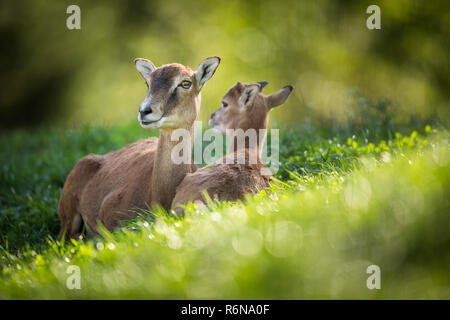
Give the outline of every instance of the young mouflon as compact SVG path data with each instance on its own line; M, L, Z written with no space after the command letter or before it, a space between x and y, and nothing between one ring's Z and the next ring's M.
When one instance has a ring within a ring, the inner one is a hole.
M252 141L244 139L245 143L240 147L238 143L232 143L226 156L192 173L187 174L177 188L172 207L179 213L183 211L181 206L189 202L205 203L204 192L207 192L210 198L216 198L221 201L243 200L246 194L254 194L269 186L271 175L266 173L270 170L260 161L261 150L264 143L266 130L258 129L267 129L270 110L284 103L293 90L293 86L287 86L272 95L263 95L262 90L268 82L263 82L243 84L239 82L227 91L223 98L221 107L211 115L210 126L223 133L229 134L231 128L233 133L231 138L237 142L239 134L243 134L250 129L255 130L258 137ZM265 135L260 138L260 134Z

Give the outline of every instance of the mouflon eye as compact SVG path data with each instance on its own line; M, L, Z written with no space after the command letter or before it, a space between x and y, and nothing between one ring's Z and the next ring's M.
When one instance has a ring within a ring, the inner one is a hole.
M192 84L193 83L187 80L185 80L183 81L178 85L184 89L189 89L191 86Z
M228 107L228 103L224 102L222 102L222 106L225 108Z

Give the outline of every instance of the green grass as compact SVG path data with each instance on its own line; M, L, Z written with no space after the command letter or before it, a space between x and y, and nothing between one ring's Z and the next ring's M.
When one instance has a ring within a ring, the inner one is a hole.
M134 123L110 128L96 126L75 130L51 129L32 132L17 132L0 136L1 181L0 188L0 298L286 298L450 298L450 241L448 212L449 174L448 131L425 126L396 133L389 131L372 136L369 130L340 131L285 128L280 129L280 169L276 175L283 184L238 204L212 202L209 209L201 211L190 205L184 219L158 209L151 213L143 210L143 217L129 222L127 226L113 233L104 232L102 236L91 240L61 244L53 240L58 232L57 203L66 176L77 160L87 153L104 153L146 136L146 132ZM366 285L366 268L373 263L380 266L382 274L382 290L367 290ZM82 290L68 290L66 286L68 265L76 265L81 268Z

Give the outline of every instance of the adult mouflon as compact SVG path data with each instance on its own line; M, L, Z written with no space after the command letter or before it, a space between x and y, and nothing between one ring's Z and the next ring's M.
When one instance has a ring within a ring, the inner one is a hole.
M144 129L160 129L160 137L137 141L119 150L102 155L91 154L79 160L68 176L64 185L58 209L61 225L59 240L65 232L67 238L75 238L80 235L84 222L93 233L98 233L98 222L102 223L109 230L116 228L121 220L127 220L135 215L129 211L134 208L143 208L151 204L158 204L166 209L170 209L176 188L187 173L191 173L196 170L196 166L188 163L175 164L171 159L171 151L179 143L171 140L171 134L174 130L182 128L191 133L191 138L184 150L192 150L193 123L198 117L200 106L200 92L205 82L211 78L220 62L220 57L211 57L202 61L195 72L188 67L175 63L164 65L157 68L148 60L140 58L135 59L136 68L144 79L148 88L148 94L139 109L138 120Z

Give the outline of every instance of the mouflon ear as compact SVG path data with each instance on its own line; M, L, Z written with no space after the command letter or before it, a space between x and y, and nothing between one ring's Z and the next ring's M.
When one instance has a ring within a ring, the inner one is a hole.
M282 89L277 92L267 96L267 104L269 109L271 109L284 103L287 99L293 90L293 86L289 85L282 88Z
M220 57L214 56L216 57L211 57L207 58L201 62L198 68L195 73L195 77L197 84L197 86L199 90L203 87L204 83L212 77L221 61Z
M261 85L258 83L252 83L246 85L239 99L239 104L242 109L245 109L252 105L255 98L257 94L261 89Z
M259 83L261 87L260 91L262 91L265 86L269 84L268 83L267 81L259 81L256 83Z
M148 60L143 58L136 58L134 61L137 69L143 78L148 82L150 79L150 73L156 69L156 68L151 61Z

